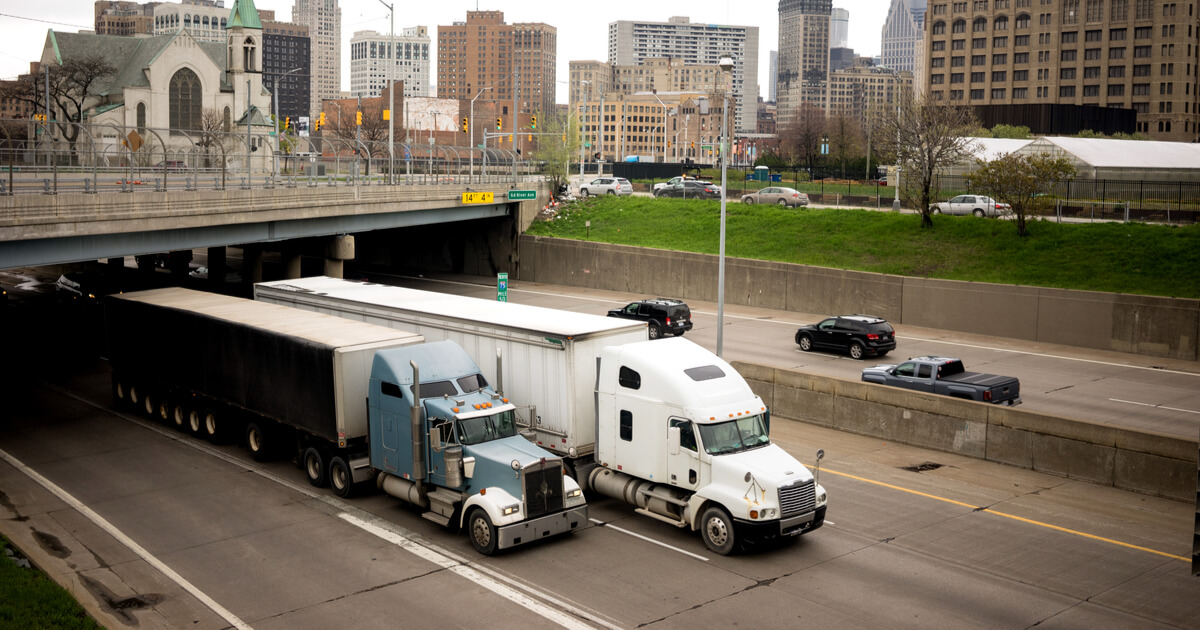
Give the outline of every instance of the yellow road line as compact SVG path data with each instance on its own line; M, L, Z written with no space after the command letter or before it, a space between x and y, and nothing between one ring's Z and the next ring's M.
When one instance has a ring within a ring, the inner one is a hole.
M850 474L822 468L823 472L923 497L972 509L979 512L983 512L1046 528L1082 537L1181 561L1191 562L1191 558L1176 555L1079 531L1002 512L981 506L975 506L967 503L898 486Z

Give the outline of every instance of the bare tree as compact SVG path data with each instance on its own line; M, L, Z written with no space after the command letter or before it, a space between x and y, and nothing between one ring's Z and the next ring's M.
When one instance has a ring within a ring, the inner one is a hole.
M922 214L922 227L932 227L931 204L935 201L936 193L935 174L941 169L964 162L973 152L976 140L968 135L979 126L970 108L934 101L927 93L917 97L908 89L900 94L900 108L883 117L879 130L879 136L885 150L892 155L901 166L902 193L910 203L915 203Z
M857 120L845 113L840 113L827 121L826 132L829 142L829 153L831 158L841 165L841 178L846 178L846 162L862 155L862 146L863 132Z
M89 108L102 101L102 97L91 92L116 73L117 68L101 55L96 55L65 58L61 64L47 66L49 81L49 96L52 118L56 123L62 138L68 142L72 153L76 151L76 144L82 128L71 123L83 122L83 113ZM31 104L39 114L43 112L44 103L42 75L24 75L21 81L10 83L0 89L0 97Z
M537 147L532 156L534 160L544 162L543 173L549 177L552 194L556 194L559 189L569 182L571 159L578 158L581 141L579 126L572 115L544 115L538 130L540 134Z
M826 121L823 109L810 102L804 102L800 106L796 115L790 125L784 129L780 135L780 148L782 153L790 158L792 164L805 164L810 174L815 161L820 152L820 146L821 138L825 131Z
M1000 201L1010 204L1017 219L1018 236L1028 236L1026 217L1028 213L1046 209L1052 202L1048 194L1058 183L1075 177L1076 169L1071 160L1064 155L1041 153L1022 155L1008 152L989 162L977 159L979 168L967 177L972 188L986 193Z

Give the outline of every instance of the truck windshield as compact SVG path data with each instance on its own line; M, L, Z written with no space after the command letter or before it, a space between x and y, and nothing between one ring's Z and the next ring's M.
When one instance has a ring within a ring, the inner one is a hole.
M738 452L755 448L769 444L769 437L761 415L755 415L719 423L698 425L705 452L709 454L716 455Z
M457 427L459 442L465 445L471 445L517 435L517 430L515 414L511 409L493 415L457 420Z

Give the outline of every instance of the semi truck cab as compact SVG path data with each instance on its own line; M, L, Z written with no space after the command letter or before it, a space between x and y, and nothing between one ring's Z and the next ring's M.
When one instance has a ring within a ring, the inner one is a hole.
M444 525L454 522L465 528L474 547L484 555L587 526L587 505L577 482L565 474L562 459L533 444L518 431L515 406L491 389L473 361L456 343L445 341L376 352L368 391L371 466L381 471L378 483L386 493L428 508L424 517Z

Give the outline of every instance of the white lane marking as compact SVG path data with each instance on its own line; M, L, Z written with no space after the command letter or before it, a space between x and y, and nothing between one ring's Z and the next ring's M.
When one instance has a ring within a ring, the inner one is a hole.
M471 567L461 564L430 548L349 514L341 513L338 517L380 538L438 566L449 570L546 619L566 628L585 630L591 627L575 618L546 606L506 585L483 575Z
M146 562L209 608L232 626L239 629L250 630L251 626L223 607L146 550L101 516L83 504L70 494L4 450L0 449L0 457L60 499L69 506L91 521Z
M687 551L648 537L590 517L591 522L604 526L607 529L612 529L628 535L665 548L691 557L706 562L710 560L706 557L696 554Z
M986 350L1061 360L1164 373L1200 377L1200 373L1175 370L1163 368L1131 365L1121 363L1033 352L935 339L897 335L897 339L937 343L960 347ZM510 286L509 292L521 292L551 297L567 297L573 299L607 303L611 304L614 300L581 296L565 296L561 294L523 289L515 289ZM796 327L807 324L804 322L793 322L781 319L734 315L726 313L726 318L748 320ZM400 278L484 288L491 286L465 282L407 276L395 276ZM716 313L691 309L695 312L711 315Z
M439 548L431 543L417 542L413 533L389 521L381 519L334 496L319 492L307 485L299 485L170 428L143 419L107 409L55 385L45 384L47 388L74 399L81 403L106 411L169 439L225 461L307 497L324 503L338 510L342 514L369 523L368 519L376 519L375 527L383 531L391 530L397 536L403 537L411 545L403 547L418 556L428 560L425 552L441 557L450 562L467 565L469 561L448 550ZM616 630L620 627L579 606L550 595L531 586L527 586L515 578L484 567L478 567L472 571L492 576L497 583L502 582L515 589L522 591L555 605L577 617L585 619L597 626ZM417 548L425 550L422 554L412 550Z
M1200 411L1180 408L1176 408L1158 404L1147 403L1110 398L1109 397L1108 401L1130 404L1148 407L1163 409L1182 412L1196 414L1200 414Z

